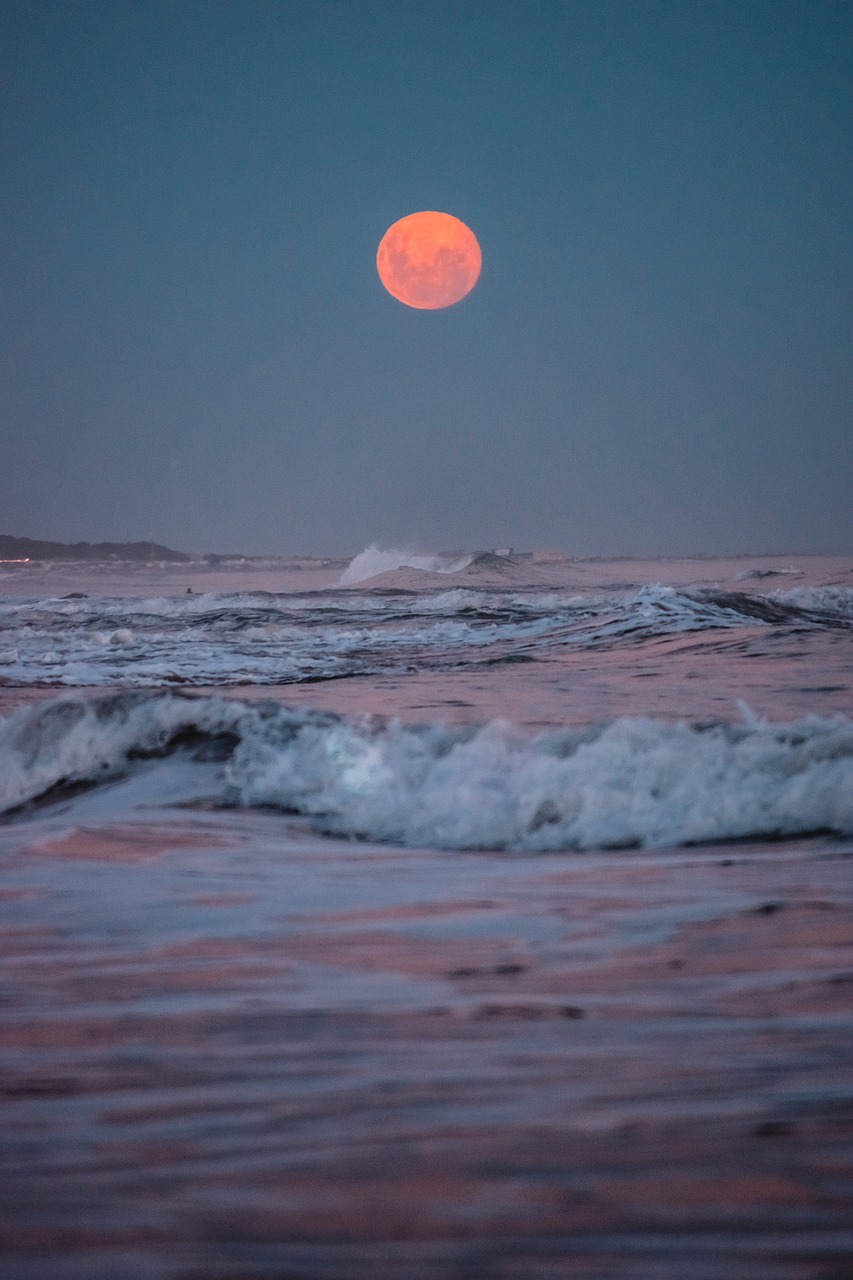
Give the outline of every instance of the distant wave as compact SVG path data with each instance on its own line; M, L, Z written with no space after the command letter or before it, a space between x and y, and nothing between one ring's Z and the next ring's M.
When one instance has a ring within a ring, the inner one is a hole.
M350 586L394 569L408 567L435 573L454 573L469 566L473 558L470 554L456 557L431 553L419 553L403 550L383 549L371 544L353 559L339 580L338 586Z
M765 723L745 709L742 723L698 725L626 717L598 726L549 731L532 737L502 720L476 727L420 726L255 704L168 695L127 694L95 701L61 700L0 719L0 813L47 796L65 784L98 784L144 766L145 757L197 752L203 760L221 759L220 802L273 807L308 818L324 833L408 845L452 849L545 850L672 846L743 838L786 837L822 831L853 835L853 723L844 716L810 717L784 726Z
M853 586L819 586L817 587L800 587L773 593L773 598L783 604L805 612L826 617L834 615L853 624Z

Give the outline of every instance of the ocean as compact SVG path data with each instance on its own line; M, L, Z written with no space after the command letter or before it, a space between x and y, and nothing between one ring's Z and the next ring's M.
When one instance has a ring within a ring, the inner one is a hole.
M853 1008L853 560L791 555L653 560L578 559L550 551L420 554L368 549L348 563L315 559L128 565L0 564L0 1018L4 1061L0 1113L0 1247L8 1280L247 1277L637 1277L840 1280L853 1274Z

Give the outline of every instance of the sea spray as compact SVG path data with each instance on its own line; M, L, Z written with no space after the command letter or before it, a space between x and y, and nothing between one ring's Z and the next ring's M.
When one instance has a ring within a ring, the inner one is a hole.
M384 549L371 545L354 557L339 579L339 586L351 586L391 570L406 567L434 573L455 573L469 566L474 558L471 554L458 556L414 552L407 550Z

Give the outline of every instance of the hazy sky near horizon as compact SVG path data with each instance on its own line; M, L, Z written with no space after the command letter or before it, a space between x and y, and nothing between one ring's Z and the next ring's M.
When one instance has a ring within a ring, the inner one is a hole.
M0 11L0 236L0 532L71 541L156 539L186 550L350 554L369 543L435 549L549 545L582 555L852 550L853 6L845 0L391 0L59 0L7 0ZM458 306L431 312L408 309L385 293L374 270L377 243L391 222L419 208L453 212L473 229L484 253L480 283Z

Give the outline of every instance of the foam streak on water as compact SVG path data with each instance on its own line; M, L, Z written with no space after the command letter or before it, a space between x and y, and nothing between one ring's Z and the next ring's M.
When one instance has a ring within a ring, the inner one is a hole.
M161 687L167 685L279 684L355 676L391 670L406 672L472 667L497 661L534 661L569 647L596 649L633 645L677 633L733 631L758 626L812 630L853 629L853 587L803 587L774 594L651 586L638 589L594 592L455 588L418 593L397 590L337 591L309 594L238 593L140 599L105 598L0 601L0 681L13 685Z

